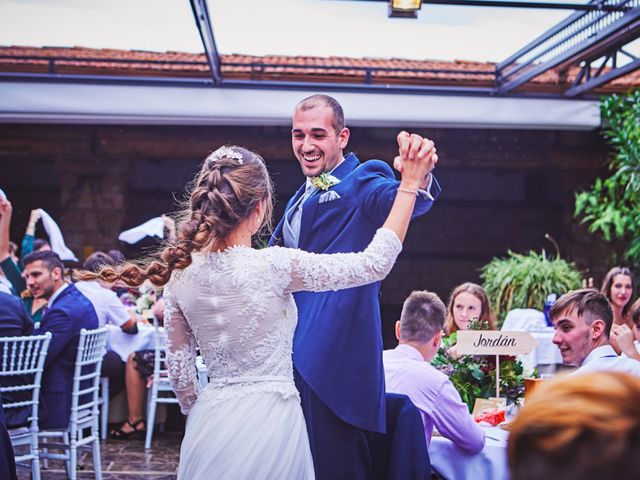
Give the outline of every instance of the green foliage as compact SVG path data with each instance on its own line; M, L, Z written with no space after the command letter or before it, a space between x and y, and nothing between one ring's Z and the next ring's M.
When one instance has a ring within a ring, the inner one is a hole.
M612 174L606 179L597 178L590 190L576 194L575 207L575 217L582 217L581 223L587 224L590 232L600 232L607 242L621 241L625 245L624 254L625 260L635 266L640 266L640 89L626 95L613 95L602 100L601 108L603 122L606 126L603 133L613 150L608 166Z
M483 286L492 303L498 321L501 325L507 313L514 308L535 308L542 311L548 294L555 293L559 295L573 289L579 288L581 284L581 276L574 264L565 261L558 257L550 259L544 250L540 253L531 251L527 254L520 254L509 251L507 258L495 258L481 269L481 277L483 281Z
M465 355L455 359L449 355L449 348L456 343L456 332L443 340L443 346L432 361L432 365L447 375L460 395L463 402L467 404L469 411L472 411L476 399L494 397L496 391L495 356L475 356ZM524 390L524 376L522 363L513 357L500 356L500 393L502 397L506 397L509 402L515 402L522 397Z

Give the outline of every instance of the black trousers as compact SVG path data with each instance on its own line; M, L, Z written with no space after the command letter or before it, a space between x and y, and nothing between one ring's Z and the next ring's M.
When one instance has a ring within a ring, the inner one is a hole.
M113 398L118 394L125 389L125 362L122 361L119 355L112 351L108 351L104 357L101 370L101 376L109 378L109 398Z
M371 433L353 426L343 421L334 414L315 393L299 374L296 370L294 376L296 385L301 395L301 402L308 432L317 480L362 480L372 478L372 462L369 445Z

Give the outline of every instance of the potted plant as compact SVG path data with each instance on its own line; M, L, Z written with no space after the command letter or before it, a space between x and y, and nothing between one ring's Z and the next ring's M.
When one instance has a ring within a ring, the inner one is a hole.
M481 277L483 281L483 286L491 302L500 326L509 311L516 308L534 308L542 311L548 295L553 293L560 295L566 292L581 287L581 275L573 263L569 263L560 258L559 254L551 259L544 250L540 253L532 251L526 254L520 254L510 251L506 258L495 258L481 269Z

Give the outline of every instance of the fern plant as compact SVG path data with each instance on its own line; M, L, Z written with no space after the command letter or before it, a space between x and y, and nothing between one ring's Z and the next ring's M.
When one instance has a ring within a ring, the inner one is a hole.
M509 311L515 308L534 308L542 311L548 294L552 293L561 294L580 287L581 283L581 275L573 263L566 262L558 256L550 258L544 250L540 253L531 250L528 254L520 254L510 251L506 258L495 258L481 269L481 277L483 281L483 286L492 303L496 316L500 325Z

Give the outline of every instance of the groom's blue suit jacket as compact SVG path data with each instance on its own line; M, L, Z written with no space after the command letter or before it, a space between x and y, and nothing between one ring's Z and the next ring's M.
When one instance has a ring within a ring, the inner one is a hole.
M380 310L378 300L379 282L365 286L338 291L316 293L300 292L295 294L299 317L293 345L293 357L294 365L302 377L326 405L342 420L361 429L380 432L385 432L384 375L382 364L382 344ZM319 253L360 252L371 242L377 229L382 226L393 204L399 183L388 165L380 160L371 160L361 164L353 153L331 173L341 181L332 188L341 198L319 203L321 191L310 197L303 206L299 246L302 250ZM424 214L431 208L433 201L420 198L414 210L414 217ZM284 217L273 232L271 244L282 244ZM288 203L285 214L304 192L304 184ZM432 196L436 198L441 190L434 177L431 189Z

